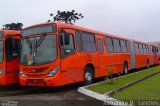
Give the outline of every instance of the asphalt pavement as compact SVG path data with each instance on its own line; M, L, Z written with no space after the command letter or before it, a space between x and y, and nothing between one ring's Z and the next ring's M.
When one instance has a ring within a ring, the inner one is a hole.
M0 87L0 105L5 106L99 106L104 105L104 103L95 99L82 94L78 92L77 91L78 87L82 86L82 84L78 84L73 84L65 86L59 87L21 87L18 85L13 85L5 87Z

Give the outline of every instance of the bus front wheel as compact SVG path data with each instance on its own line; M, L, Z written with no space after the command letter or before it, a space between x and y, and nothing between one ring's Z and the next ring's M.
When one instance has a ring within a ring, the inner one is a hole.
M85 68L84 81L84 85L88 85L92 83L94 78L93 69L89 67L87 67Z

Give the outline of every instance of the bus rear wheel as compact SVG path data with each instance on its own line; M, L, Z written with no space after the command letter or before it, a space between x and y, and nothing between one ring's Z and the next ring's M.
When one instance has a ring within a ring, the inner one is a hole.
M93 71L93 69L89 67L87 67L85 68L84 79L84 85L88 85L92 83L93 83L94 76Z
M160 60L159 58L158 65L160 65Z
M147 66L145 67L150 68L150 64L148 59L147 62Z
M125 62L123 66L123 72L124 74L128 74L128 64Z

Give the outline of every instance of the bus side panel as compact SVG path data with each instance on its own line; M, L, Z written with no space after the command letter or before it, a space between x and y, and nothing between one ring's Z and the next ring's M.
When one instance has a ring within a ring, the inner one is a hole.
M14 83L18 83L19 81L19 76L18 78L19 74L19 59L14 59L10 61L7 61L6 64L6 73L7 83L9 84Z
M147 64L147 56L143 54L136 54L136 68L141 68L146 66Z
M154 64L157 65L158 63L158 56L155 55L154 58Z
M83 70L82 65L83 61L84 60L80 59L80 55L79 57L76 53L72 55L67 57L68 58L61 59L61 71L65 71L67 74L67 78L66 83L71 83L75 82L82 81L83 75Z
M155 59L153 54L149 55L148 57L150 64L150 65L154 65L154 60L155 62L154 58Z
M125 61L126 63L127 61L128 65L129 70L131 66L130 65L130 54L126 53L115 53L117 54L112 53L108 53L106 57L107 61L106 64L107 68L106 66L108 72L113 71L115 73L122 73L123 71L123 67Z
M118 53L114 52L116 53L108 52L108 50L105 57L106 63L105 61L107 73L109 74L110 72L117 73L121 73L125 70L123 70L124 66L124 63L127 62L128 64L128 68L130 71L131 67L131 63L130 65L131 62L129 50L128 53L122 53L124 52ZM107 44L106 47L107 49Z

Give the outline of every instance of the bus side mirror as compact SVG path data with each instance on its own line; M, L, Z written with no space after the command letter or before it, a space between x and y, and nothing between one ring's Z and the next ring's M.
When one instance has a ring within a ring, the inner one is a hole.
M68 33L65 33L65 38L64 36L65 40L65 45L69 45L70 43L70 38Z

